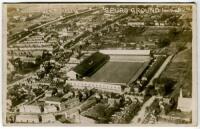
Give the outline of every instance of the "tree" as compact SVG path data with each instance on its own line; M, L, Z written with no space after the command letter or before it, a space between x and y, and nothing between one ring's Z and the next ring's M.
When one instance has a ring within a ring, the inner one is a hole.
M145 27L136 27L128 26L128 28L126 28L123 32L124 35L130 37L128 36L138 35L145 31Z
M39 78L40 79L44 78L45 74L45 72L44 71L40 71L36 73L38 74L37 75Z
M148 86L145 90L144 101L148 100L151 96L156 95L156 91L154 86L152 85Z
M39 89L33 89L33 93L34 92L36 96L38 96L43 93L43 91L40 87Z
M22 63L21 58L17 58L13 61L15 62L13 63L17 71L23 70L22 69Z
M51 59L52 55L50 54L48 50L43 50L42 57L43 61L49 61Z
M173 87L176 82L172 79L170 78L160 78L155 82L155 86L158 91L159 94L163 96L170 94L173 90Z
M55 96L58 92L57 88L53 88L52 91L52 95Z
M59 92L55 95L58 97L62 97L63 95L63 93L59 93Z
M169 38L165 38L161 37L157 43L158 47L161 48L165 47L171 44L169 43L171 42Z
M82 102L82 98L83 96L81 92L79 90L78 93L79 101Z
M30 96L31 95L28 95L25 91L21 91L20 88L21 90L20 85L14 85L13 88L8 91L8 96L10 99L12 103L12 107L13 106L19 105L18 104L23 102L26 98Z
M176 44L176 48L177 52L179 52L185 49L186 49L185 44L186 43L181 42L177 42Z
M41 56L37 56L35 60L35 64L38 65L42 64L43 61Z
M64 93L68 93L72 88L73 87L69 84L66 85L66 87L65 85L63 89Z
M176 29L177 28L173 28L169 30L168 34L170 39L174 39L175 38L179 35L181 31Z
M45 73L46 74L50 72L50 71L53 67L50 62L46 62L44 65Z

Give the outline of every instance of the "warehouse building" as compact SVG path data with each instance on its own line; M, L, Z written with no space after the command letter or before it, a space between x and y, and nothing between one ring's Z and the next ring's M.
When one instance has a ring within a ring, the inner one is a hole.
M19 107L19 112L22 113L41 113L41 109L40 106L36 105L23 105Z
M57 110L56 106L52 105L45 105L44 108L44 113L52 113L57 112Z
M43 114L42 116L41 114L42 123L52 123L56 121L55 116L52 114Z
M16 121L15 119L16 123L39 123L39 116L37 115L16 115Z

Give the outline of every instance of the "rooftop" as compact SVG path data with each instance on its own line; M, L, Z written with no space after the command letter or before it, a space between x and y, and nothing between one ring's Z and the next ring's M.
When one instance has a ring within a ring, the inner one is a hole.
M74 68L74 71L81 76L89 76L100 68L109 58L109 56L98 52L97 52L93 54L89 57L84 60L78 65Z
M143 55L147 55L145 56L150 55L150 50L100 50L101 53L111 55L132 55L130 56L137 55L142 56Z
M46 96L45 101L49 101L60 102L61 100L61 98L57 97L47 97Z
M23 115L19 114L21 115L16 115L16 119L39 119L38 115Z

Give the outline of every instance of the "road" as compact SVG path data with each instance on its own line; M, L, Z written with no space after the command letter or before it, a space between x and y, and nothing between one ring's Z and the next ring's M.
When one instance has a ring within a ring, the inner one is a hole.
M75 16L80 15L85 13L90 12L97 10L98 9L91 9L93 10L88 10L83 12L77 13L79 14L74 14L67 16L63 18L59 18L48 22L36 27L30 31L33 31L40 28L51 24L65 19ZM33 34L31 33L29 34L24 37L19 39L20 40L18 40L14 42L19 42L31 35ZM8 43L9 45L13 43Z
M82 12L78 14L73 14L69 16L62 18L57 19L49 22L47 23L45 23L33 29L34 30L45 26L51 24L55 22L57 22L61 20L63 20L67 18L73 17L74 16L83 14L89 12L97 10L98 9L92 9L94 10L89 10ZM37 72L36 70L36 72L32 72L28 74L25 75L25 77L13 83L8 85L7 87L8 89L12 88L12 86L26 80L26 79L30 78L33 74ZM17 41L20 41L29 36L30 35L32 34L30 32L30 34L20 39ZM74 43L73 47L75 45Z
M93 97L95 96L93 95L91 96L85 101L82 103L81 102L78 106L68 109L70 108L67 108L63 110L57 112L51 113L53 112L47 113L43 113L45 112L39 113L32 113L20 112L16 112L16 108L17 109L22 105L27 104L27 102L22 103L16 106L15 108L15 112L8 112L9 114L13 114L17 115L21 114L22 115L38 115L49 114L58 115L62 115L66 113L66 112L70 113L74 113L79 111L80 107L86 103L87 103L87 100ZM33 102L40 98L42 95L45 95L43 94L42 94L33 100L31 101Z
M144 103L141 109L138 113L133 119L131 122L131 124L139 124L143 122L145 118L145 114L146 116L145 111L146 107L150 106L153 102L155 100L156 96L152 96L151 98ZM171 55L167 57L167 58L161 66L154 75L147 85L148 86L153 84L153 80L159 77L161 74L165 69L173 57L175 55ZM139 120L140 118L140 122Z
M175 55L171 55L167 57L167 58L157 71L147 85L148 86L153 84L154 79L158 78L165 69L173 57Z
M32 72L26 75L25 76L24 78L17 81L7 86L8 90L10 88L12 88L13 85L14 87L14 85L26 80L27 79L33 76L37 71L36 72ZM83 103L78 106L71 109L67 109L62 111L57 112L54 114L62 114L66 112L70 112L71 110L76 111L80 108L82 104L85 104ZM104 29L106 29L104 28L113 24L117 21L121 19L117 19L117 20L112 23L111 23L108 25L107 25L96 31L93 33L96 33ZM31 104L33 102L42 96L44 94L42 94L36 98L32 101L31 100ZM84 38L87 39L91 37L92 35L91 34L87 36ZM58 21L62 19L57 20L59 19L52 21L49 23L48 24L50 24L56 21ZM21 105L28 103L26 102L19 104L17 107ZM72 46L70 47L75 47L73 46L77 45L78 42L76 43ZM45 24L41 26L38 27L41 27L47 25L47 22L46 24ZM83 11L82 13L84 13Z
M26 74L22 79L18 80L17 81L12 83L8 85L7 84L7 89L9 89L13 87L14 85L19 84L19 83L24 81L28 79L29 78L30 78L38 71L40 70L36 70L36 71Z
M78 111L82 108L80 107L86 103L89 103L86 101L93 97L95 96L93 95L91 96L86 100L82 103L81 103L77 106L73 108L67 109L54 113L54 114L59 115L60 114L61 115L67 112L69 113L73 113Z
M146 112L145 114L146 107L149 107L153 102L156 98L157 97L153 96L151 98L146 101L143 105L141 109L137 114L132 120L130 123L131 124L138 124L142 123L145 118Z
M90 12L98 10L96 9L91 9L93 10L89 10L81 12L77 14L73 14L65 17L63 18L59 18L51 21L43 24L33 29L34 30L45 26L59 21L69 18L74 16L79 15Z
M95 31L95 32L92 33L92 35L91 34L85 37L84 36L84 40L87 40L89 38L95 33L97 33L105 29L106 27L111 25L115 23L119 20L120 20L122 19L118 17L118 19L117 17L114 21L113 19L114 22L110 23L111 24L106 25L100 29ZM79 42L76 43L69 48L70 49L77 47L75 46L77 45L78 47L79 43L78 45ZM64 47L67 43L68 45L68 42L63 45ZM78 36L77 35L77 37L78 37ZM83 39L82 38L82 40L83 40Z

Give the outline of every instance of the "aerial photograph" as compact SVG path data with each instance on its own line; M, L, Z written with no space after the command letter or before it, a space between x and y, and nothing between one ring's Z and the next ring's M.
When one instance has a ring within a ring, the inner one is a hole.
M113 3L8 3L3 5L3 36L4 56L3 109L3 117L4 125L55 125L59 126L66 125L111 125L134 126L142 125L151 126L163 125L172 126L180 125L191 126L196 124L197 104L196 98L195 63L195 18L195 4L188 3L182 4L159 4Z

